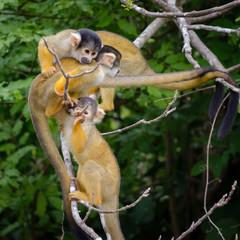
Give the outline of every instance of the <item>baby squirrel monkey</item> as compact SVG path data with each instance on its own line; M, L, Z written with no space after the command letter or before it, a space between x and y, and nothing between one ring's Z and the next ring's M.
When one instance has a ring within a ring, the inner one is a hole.
M84 97L79 99L77 104L73 108L69 108L69 118L64 123L62 131L68 146L76 161L78 162L79 166L77 173L77 178L79 185L79 191L71 192L69 195L70 199L82 200L90 203L93 195L93 204L97 206L101 206L101 209L106 210L114 210L118 208L118 204L120 181L120 174L117 161L108 144L103 138L95 126L95 123L101 121L105 113L92 98ZM118 213L113 213L111 214L104 214L107 232L111 235L111 240L119 240L124 239L120 226ZM75 115L81 113L81 114L76 116Z
M81 29L77 30L67 29L69 30L64 30L60 32L55 35L49 36L45 38L50 48L54 47L59 59L68 58L66 57L74 58L82 64L87 64L91 63L93 59L97 57L98 54L102 47L102 42L99 36L93 31L89 29ZM49 52L42 38L39 43L38 49L38 53L41 70L42 74L47 78L53 75L56 69L53 65L55 59L53 55Z

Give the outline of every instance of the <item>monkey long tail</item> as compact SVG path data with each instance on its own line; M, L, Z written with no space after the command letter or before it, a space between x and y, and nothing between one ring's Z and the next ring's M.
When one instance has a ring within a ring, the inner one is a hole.
M37 104L37 100L35 96L34 90L30 90L29 97L29 102L31 117L37 136L44 151L46 155L50 161L56 172L60 180L66 213L69 224L72 231L74 233L75 239L80 240L88 240L92 239L75 223L75 221L72 216L71 209L71 205L69 199L68 199L70 183L70 179L68 175L67 170L65 166L57 148L52 138L50 131L44 111L39 110Z
M231 90L228 92L230 92L228 106L227 111L220 127L218 131L218 133L217 137L220 139L224 138L230 131L231 130L235 120L237 113L238 106L239 102L239 95L238 93Z
M107 232L111 235L112 240L124 240L124 238L123 234L121 230L119 218L119 214L117 213L111 213L107 214L104 214L104 218L105 218ZM106 210L113 210L118 208L118 196L115 197L110 201L104 203L104 201L101 205L101 209Z
M229 90L230 96L229 94L229 99L227 111L219 129L217 137L222 140L230 131L231 130L235 120L237 113L239 101L239 93ZM213 120L222 101L224 94L224 86L220 83L216 81L215 80L216 89L211 100L211 101L209 109L209 117L211 121ZM237 87L237 86L236 82L232 79L231 80L232 84Z

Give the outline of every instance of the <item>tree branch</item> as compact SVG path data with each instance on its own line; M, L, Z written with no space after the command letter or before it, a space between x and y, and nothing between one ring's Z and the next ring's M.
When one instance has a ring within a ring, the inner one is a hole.
M75 221L80 228L90 236L94 239L101 239L94 231L93 229L87 226L81 218L78 211L77 204L77 200L72 200L71 203L72 215ZM70 178L75 178L75 177L72 164L71 159L68 148L67 147L66 142L63 136L62 131L61 133L61 144L62 152L65 164ZM76 191L77 189L73 180L72 180L70 184L70 192Z
M130 7L130 9L134 10L145 16L155 18L172 18L183 17L187 18L192 17L197 17L212 13L227 10L225 9L230 9L240 5L240 0L236 0L230 3L223 5L219 7L214 7L209 9L198 11L184 12L186 13L176 12L161 12L163 13L155 12L151 12L134 4L129 5L127 0L121 0L122 3ZM155 0L154 2L159 4L163 4L164 2L161 0Z
M225 33L230 34L238 34L236 35L240 36L240 28L236 29L224 28L217 26L210 26L202 24L197 24L195 25L187 25L187 28L190 30L200 30L213 31Z
M228 195L226 194L216 203L213 206L210 210L206 212L206 214L201 217L196 223L194 221L192 224L189 229L181 234L176 240L180 240L187 236L190 233L197 227L207 218L213 213L215 209L225 206L230 200L234 191L235 191L237 183L237 181L235 181L229 194Z
M162 26L169 21L168 19L158 18L157 18L150 24L149 25L135 40L133 43L134 45L140 49L142 48L142 47L155 32Z
M135 123L124 128L115 130L115 131L103 133L100 134L103 136L110 135L118 133L121 133L131 129L141 124L148 124L148 125L158 121L161 119L166 117L171 113L176 110L176 107L170 109L175 102L176 102L178 92L176 89L174 96L172 100L167 107L164 112L164 113L157 117L157 118L147 121L144 119L142 119Z

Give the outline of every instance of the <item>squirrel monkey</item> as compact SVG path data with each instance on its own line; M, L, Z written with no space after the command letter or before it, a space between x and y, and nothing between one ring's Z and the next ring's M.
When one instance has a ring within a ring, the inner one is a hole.
M208 68L202 68L179 72L162 74L158 74L153 71L147 63L140 51L132 42L121 36L110 32L101 31L97 33L102 40L103 44L112 46L121 52L122 56L120 69L121 74L113 78L106 77L99 83L91 76L97 77L97 74L92 73L82 76L84 81L81 85L82 90L74 86L70 95L77 98L89 95L88 87L112 88L125 87L129 88L133 86L152 86L172 90L183 90L198 86L204 82L220 77L224 78L231 85L236 86L235 81L226 73L216 70ZM56 64L56 73L51 77L46 79L42 74L38 75L33 82L29 92L29 105L33 124L38 138L42 147L59 177L62 189L63 197L69 223L75 235L76 239L89 239L84 233L76 224L72 216L70 204L68 197L69 193L70 180L65 166L51 135L47 120L46 110L56 112L54 116L60 124L63 124L67 116L66 110L62 107L60 111L56 111L56 106L61 105L62 99L57 96L55 92L55 84L62 75ZM223 137L231 130L237 111L239 94L230 90L230 97L227 111L218 134ZM73 59L69 58L60 60L66 73L78 68L79 73L93 67L94 63L84 65ZM214 94L211 106L212 114L218 109L219 103L222 98L223 86L218 83Z
M57 55L61 59L69 57L74 58L82 64L88 64L92 62L92 60L96 58L98 54L102 47L102 43L100 37L93 31L89 29L81 29L77 30L67 29L69 30L64 30L60 32L55 35L49 36L45 38L50 48L54 47ZM49 52L42 38L39 43L38 49L38 53L41 70L42 74L47 78L53 75L56 70L53 64L55 60L54 56Z
M95 61L100 63L99 67L93 72L90 75L88 74L75 78L69 79L68 92L70 96L74 92L79 94L84 90L89 89L89 95L92 94L91 89L101 82L105 77L115 77L120 71L120 67L121 53L112 47L105 45L104 44ZM59 96L63 96L64 92L65 84L66 80L63 75L55 84L55 91ZM61 109L61 105L55 109L49 106L51 108L46 110L46 115L49 116L54 115L57 110ZM72 75L76 74L79 70L82 71L82 67L78 67L68 73ZM68 99L71 101L71 98ZM74 98L74 93L73 96Z
M62 190L64 203L69 224L75 236L75 238L80 240L91 239L75 222L72 216L71 205L68 196L69 195L70 181L67 171L61 156L53 140L47 121L47 117L52 116L55 118L59 125L63 125L68 117L66 110L62 106L62 99L55 93L55 84L61 79L62 75L58 65L56 63L56 72L53 76L46 79L41 73L34 80L30 88L29 95L29 100L28 100L30 109L31 117L37 136L44 151L50 161L56 172L60 181ZM110 47L105 47L98 57L99 61L102 61L99 67L92 73L84 75L78 79L81 84L80 88L71 87L73 88L69 90L69 95L77 98L89 95L89 88L97 86L99 81L100 83L106 74L114 77L119 72L121 55L118 51ZM74 59L69 58L61 60L63 67L66 72L69 72L76 68L80 72L92 69L96 64L95 62L86 65L80 64ZM74 61L69 63L69 59Z
M103 138L95 126L95 123L101 121L102 117L104 113L93 99L88 97L84 97L79 99L77 104L72 108L70 108L71 112L68 119L64 123L62 130L68 146L76 161L78 162L79 166L77 173L77 179L80 187L79 191L71 192L69 195L70 199L82 200L89 203L91 202L93 195L93 205L100 206L102 210L114 210L118 208L120 180L120 174L117 161L108 144ZM119 240L124 239L120 226L118 213L113 213L111 214L104 214L107 232L110 234L112 240ZM73 114L79 114L87 105L87 109L80 115L73 117Z

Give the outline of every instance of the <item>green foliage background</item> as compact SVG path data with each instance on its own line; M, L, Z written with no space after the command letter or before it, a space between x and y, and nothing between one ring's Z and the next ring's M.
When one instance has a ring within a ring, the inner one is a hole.
M0 88L0 239L55 239L61 235L62 205L59 181L40 147L31 123L27 101L29 88L34 78L40 71L37 58L37 47L40 37L50 35L64 29L89 28L95 30L105 30L117 33L131 40L135 39L152 20L131 11L125 11L118 0L81 0L77 1L59 0L34 0L30 1L20 0L1 0L0 7ZM203 194L205 183L205 175L206 145L210 129L207 112L213 90L211 89L189 95L178 100L176 104L177 110L165 119L148 126L139 126L127 132L106 137L118 160L121 171L120 205L125 205L134 201L146 187L152 187L151 194L134 208L120 214L122 229L127 239L157 239L161 233L164 239L169 239L183 231L193 222L203 215ZM109 131L129 125L140 119L153 119L163 112L168 100L155 102L155 100L173 96L173 92L147 87L127 89L118 89L115 101L116 110L107 114L106 119L97 127L103 132ZM213 136L210 162L212 183L209 187L208 202L210 208L224 194L229 191L234 180L239 179L240 157L239 139L240 133L239 115L232 131L224 140L219 141ZM172 22L162 27L145 45L142 51L151 66L158 72L168 72L188 69L192 68L181 51L183 39ZM217 56L226 68L240 62L240 41L238 36L211 32L199 31L200 37ZM225 207L217 210L212 216L215 223L221 228L226 239L233 239L234 233L240 233L239 188L230 203ZM226 15L211 22L212 25L234 28L239 28L239 7ZM221 239L206 221L188 239ZM203 9L229 2L222 0L203 1L194 0L184 6L184 10ZM103 234L96 214L92 213L87 223L99 233ZM59 147L59 130L53 121L48 122ZM139 5L151 10L157 10L150 1L138 1ZM194 56L203 67L209 64L195 51ZM64 222L65 240L72 239L67 223ZM239 71L231 75L237 80L240 76ZM170 215L175 215L177 222L173 224Z

